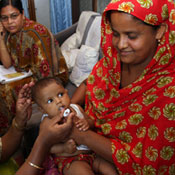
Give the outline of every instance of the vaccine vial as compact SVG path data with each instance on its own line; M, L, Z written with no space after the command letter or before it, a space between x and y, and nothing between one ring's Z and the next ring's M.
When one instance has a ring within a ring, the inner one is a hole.
M63 116L66 117L70 114L70 109L69 110L68 108L64 111Z

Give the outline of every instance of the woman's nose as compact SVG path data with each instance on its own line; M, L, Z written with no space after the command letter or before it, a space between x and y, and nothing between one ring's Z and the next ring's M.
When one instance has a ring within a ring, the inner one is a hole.
M13 19L12 20L9 16L8 18L8 24L12 23Z
M114 45L120 50L124 49L128 47L128 42L126 37L121 36L115 39L114 40Z

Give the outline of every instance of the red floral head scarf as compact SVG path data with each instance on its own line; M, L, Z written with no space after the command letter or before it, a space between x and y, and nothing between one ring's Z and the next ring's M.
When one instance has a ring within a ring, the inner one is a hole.
M174 74L175 68L175 3L171 0L112 0L109 4L104 11L102 18L101 31L101 46L103 50L104 57L101 61L97 63L88 79L88 86L87 97L92 101L93 96L95 101L91 102L91 106L97 106L92 110L96 110L104 114L103 111L108 114L108 110L101 110L99 106L109 108L110 101L105 99L106 98L109 98L106 93L109 88L119 88L120 84L120 62L117 57L117 53L116 49L112 46L112 31L109 23L106 16L107 11L114 10L122 11L131 14L145 22L152 25L159 25L164 22L167 26L167 29L157 49L156 53L151 61L137 81L133 83L129 86L125 88L130 89L134 92L136 87L138 87L147 90L149 86L145 86L144 82L149 78L158 78L157 75L166 74L166 70L170 74ZM122 102L123 103L122 95L119 95L118 92L114 92L121 97L114 100L118 104ZM129 101L131 96L127 94L131 92L127 92L127 93L123 95L127 95ZM105 98L99 96L104 96L104 92L105 90ZM103 91L98 92L102 87ZM124 92L121 88L120 93ZM118 100L122 98L122 101ZM92 117L94 114L92 112ZM104 84L107 84L105 87ZM108 89L103 88L107 87ZM149 84L147 81L147 85Z
M88 78L87 83L86 103L85 110L88 115L95 120L95 123L98 133L110 138L112 145L113 160L121 174L148 174L161 174L161 171L168 173L175 172L175 166L174 162L175 158L175 93L175 5L173 0L112 0L104 11L102 18L101 31L101 46L103 50L104 57L96 64ZM117 56L117 52L112 43L112 31L106 15L109 10L116 10L128 13L151 25L159 25L164 22L167 27L165 34L160 43L154 56L138 79L126 87L120 89L121 71L120 61ZM170 154L170 157L165 157Z

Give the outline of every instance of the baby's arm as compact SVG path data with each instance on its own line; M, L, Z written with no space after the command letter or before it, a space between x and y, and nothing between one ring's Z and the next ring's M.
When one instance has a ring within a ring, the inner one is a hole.
M51 147L50 152L50 153L55 154L69 153L70 154L75 153L73 152L77 151L75 142L73 142L75 141L71 139L67 141L66 142L61 144L62 143L58 144L57 144Z
M94 128L94 121L89 117L88 117L84 111L81 106L77 105L84 116L85 117L81 119L79 118L75 123L77 128L81 131L85 131L89 129L89 128L92 129Z

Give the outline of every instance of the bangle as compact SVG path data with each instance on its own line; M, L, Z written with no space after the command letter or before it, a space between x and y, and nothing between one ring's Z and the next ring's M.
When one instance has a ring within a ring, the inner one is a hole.
M16 121L14 117L12 124L12 127L13 125L16 129L20 131L24 131L25 130L25 126L19 126Z
M27 163L32 167L36 168L37 169L42 170L45 169L41 167L32 163L33 162L28 161Z

